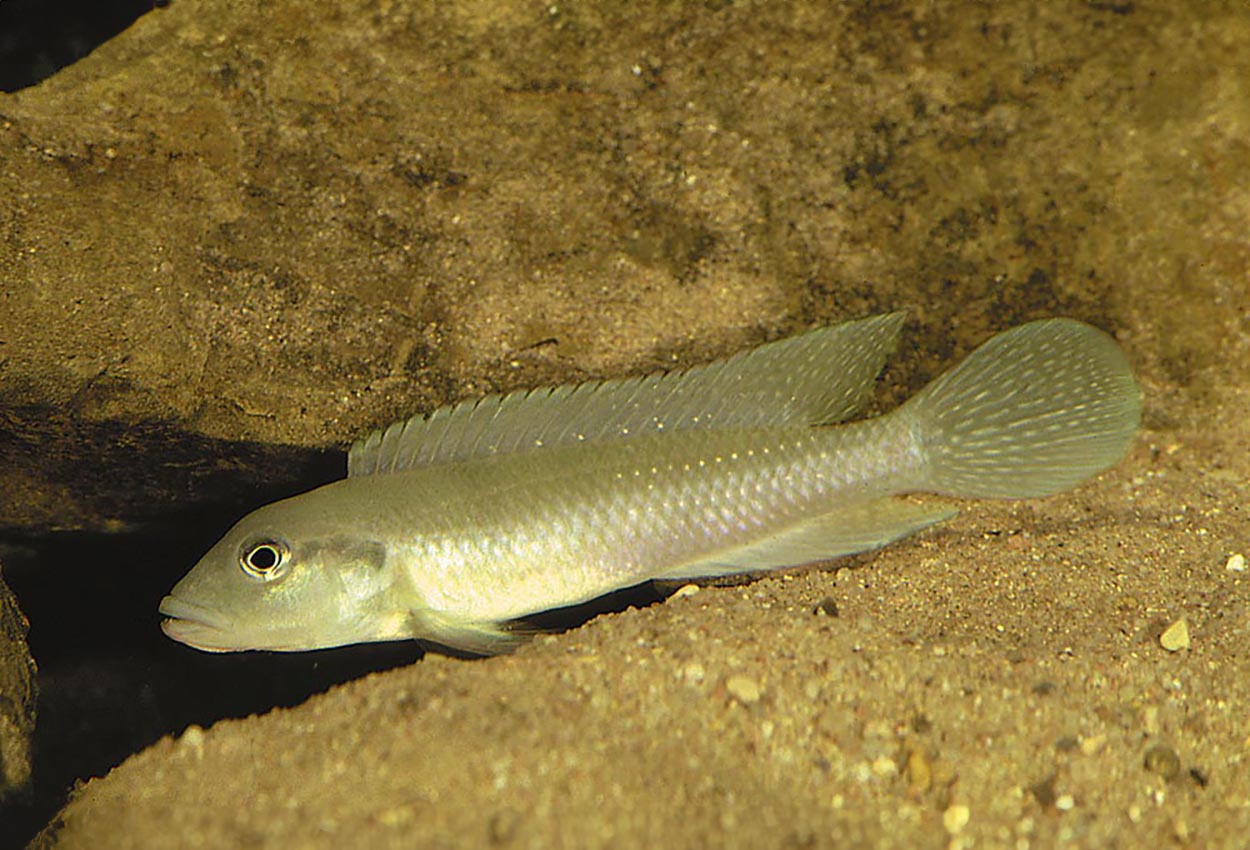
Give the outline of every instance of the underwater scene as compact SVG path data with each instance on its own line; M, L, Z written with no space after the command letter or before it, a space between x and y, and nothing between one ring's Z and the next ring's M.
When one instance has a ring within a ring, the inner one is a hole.
M3 0L0 28L0 848L967 848L1244 847L1250 824L1250 521L1250 5L1240 2L498 2L182 0L33 15L30 0Z

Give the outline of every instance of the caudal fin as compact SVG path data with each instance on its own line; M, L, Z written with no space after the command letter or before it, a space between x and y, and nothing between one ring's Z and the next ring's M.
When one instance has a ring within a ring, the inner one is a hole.
M923 490L965 497L1019 498L1046 495L1069 488L1115 464L1127 451L1137 431L1141 413L1141 393L1122 351L1110 336L1093 327L1070 319L1051 319L1032 322L997 335L975 350L964 362L929 385L899 410L909 416L926 460Z

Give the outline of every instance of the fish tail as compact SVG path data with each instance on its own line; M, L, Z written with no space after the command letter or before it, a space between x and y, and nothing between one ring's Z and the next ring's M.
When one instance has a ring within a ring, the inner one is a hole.
M1122 351L1109 335L1093 327L1071 319L1048 319L1029 323L992 337L955 368L931 383L898 412L907 414L923 460L921 490L963 497L1021 498L1045 495L1069 488L1119 462L1131 445L1141 420L1141 393Z

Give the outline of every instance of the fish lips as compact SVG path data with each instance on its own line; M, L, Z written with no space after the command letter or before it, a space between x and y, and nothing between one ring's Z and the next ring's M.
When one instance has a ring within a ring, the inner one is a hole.
M172 639L205 652L227 652L238 651L244 648L231 644L229 628L222 617L210 610L170 595L162 598L158 611L167 617L161 624L162 631Z

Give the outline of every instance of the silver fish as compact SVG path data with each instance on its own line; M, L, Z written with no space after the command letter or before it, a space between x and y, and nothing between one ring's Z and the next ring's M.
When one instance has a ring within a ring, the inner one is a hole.
M953 507L895 498L914 491L964 497L1021 498L1051 494L1074 486L1122 459L1140 426L1141 394L1122 352L1109 335L1069 318L1036 321L994 336L959 365L886 416L840 424L861 410L897 338L904 316L894 313L819 329L683 372L496 395L457 404L376 432L351 446L347 478L256 510L239 521L161 601L166 635L204 651L305 650L369 641L416 639L482 655L505 651L519 639L514 620L651 580L693 579L775 569L870 550L954 515Z

